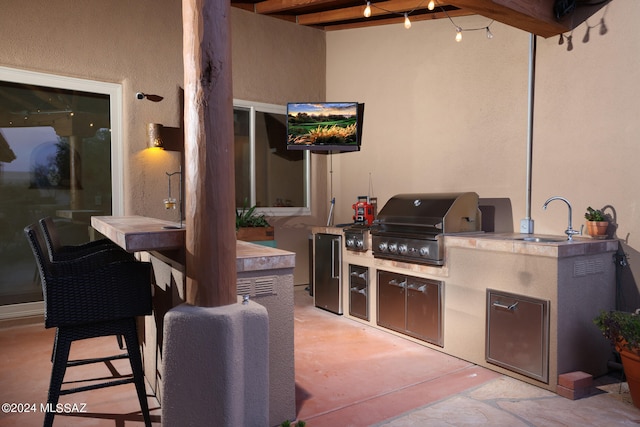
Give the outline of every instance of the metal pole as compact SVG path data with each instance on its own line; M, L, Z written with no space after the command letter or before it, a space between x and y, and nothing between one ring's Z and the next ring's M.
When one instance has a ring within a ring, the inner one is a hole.
M527 137L526 179L526 203L525 210L526 215L525 219L521 221L520 232L529 234L533 234L534 223L531 217L531 203L532 181L533 136L534 111L535 75L536 45L536 35L530 33L529 54L528 92L528 114Z

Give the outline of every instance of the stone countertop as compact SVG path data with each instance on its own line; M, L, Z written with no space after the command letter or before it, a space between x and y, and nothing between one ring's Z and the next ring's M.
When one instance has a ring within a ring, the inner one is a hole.
M259 271L286 268L293 268L295 265L295 253L279 249L242 241L237 241L236 252L237 250L237 272Z
M311 229L312 234L317 234L321 233L326 234L331 234L340 235L342 234L345 227L330 226L312 226Z
M528 235L516 233L476 233L472 234L445 235L445 247L450 248L454 247L514 253L518 254L560 258L576 256L581 256L606 252L615 252L618 248L619 242L615 239L608 239L600 240L587 237L573 237L572 241L567 240L565 236L533 235ZM525 237L534 237L558 239L561 241L546 241L538 242L521 240Z
M179 228L177 223L158 219L139 216L91 216L91 223L92 227L127 251L132 252L140 251L163 250L176 249L183 248L185 244L185 230ZM171 229L162 228L164 227L175 227Z
M165 229L164 226L177 227L178 223L140 216L92 216L91 221L91 226L124 249L130 252L147 251L158 251L184 248L186 230L182 228ZM268 270L282 268L293 268L295 264L295 253L279 249L242 241L236 241L237 271L242 272Z

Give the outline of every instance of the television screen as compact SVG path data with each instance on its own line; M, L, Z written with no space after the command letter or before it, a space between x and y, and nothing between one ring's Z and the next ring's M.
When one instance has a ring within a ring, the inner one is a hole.
M356 102L320 102L316 103L288 103L287 108L287 150L342 151L356 151L360 149L362 133L362 122L364 105Z

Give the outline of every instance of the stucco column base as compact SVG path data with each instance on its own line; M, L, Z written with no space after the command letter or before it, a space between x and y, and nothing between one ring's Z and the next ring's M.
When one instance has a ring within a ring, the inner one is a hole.
M184 304L171 309L164 318L162 413L163 427L206 426L267 426L269 422L269 405L268 314L263 306L250 301L247 305L241 303L212 308L191 306Z

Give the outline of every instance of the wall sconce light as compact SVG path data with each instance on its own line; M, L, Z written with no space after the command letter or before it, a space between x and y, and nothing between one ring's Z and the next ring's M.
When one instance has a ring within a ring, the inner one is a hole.
M164 149L164 142L162 138L162 133L163 125L156 123L149 123L147 126L147 132L148 136L147 147L152 148Z

